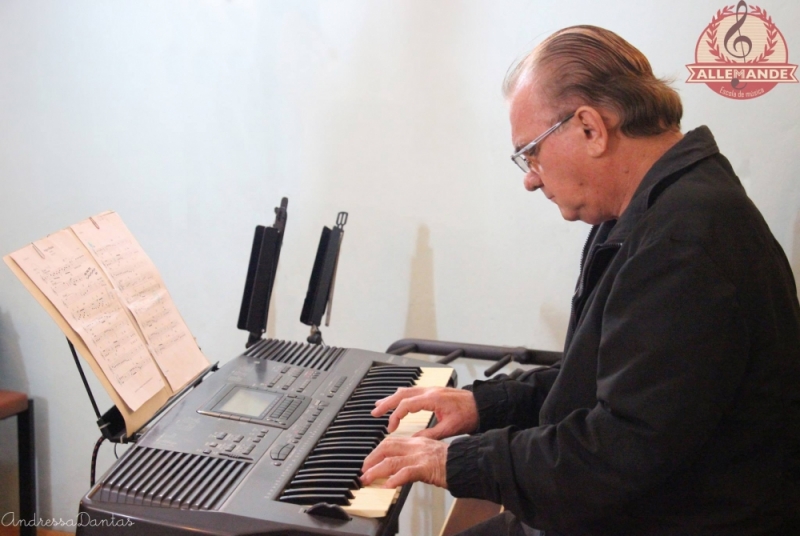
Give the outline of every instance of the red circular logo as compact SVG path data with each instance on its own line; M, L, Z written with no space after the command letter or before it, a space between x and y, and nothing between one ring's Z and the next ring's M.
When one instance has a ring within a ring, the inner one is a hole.
M765 94L781 83L798 83L794 75L798 65L788 64L788 51L785 39L766 11L758 6L749 6L742 0L738 4L726 6L718 11L698 39L695 52L695 63L687 65L690 73L687 83L704 83L716 93L728 98L741 100L755 98Z

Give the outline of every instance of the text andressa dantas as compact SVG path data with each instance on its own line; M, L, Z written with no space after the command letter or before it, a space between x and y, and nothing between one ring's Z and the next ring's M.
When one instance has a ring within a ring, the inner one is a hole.
M17 519L14 512L7 512L0 519L0 526L7 527L33 527L54 528L65 527L63 528L78 527L126 527L133 526L134 522L127 518L116 517L112 515L110 519L93 519L88 513L82 512L75 518L43 518L34 514L33 519L27 520Z

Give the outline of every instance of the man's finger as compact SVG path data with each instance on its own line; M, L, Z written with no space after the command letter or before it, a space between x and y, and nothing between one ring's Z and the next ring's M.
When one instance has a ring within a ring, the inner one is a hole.
M422 410L426 410L433 411L432 402L429 397L422 395L403 399L398 405L390 417L387 429L390 434L395 431L399 425L401 419L410 413L415 413Z
M404 438L396 438L386 437L365 459L362 466L362 471L366 472L372 467L378 464L386 458L405 454L409 449Z
M403 467L406 460L404 456L395 456L391 457L386 457L368 470L364 472L360 478L362 485L367 486L377 479L390 477Z
M395 472L383 485L384 488L393 488L412 482L423 480L422 475L422 467L415 465L408 465Z
M408 388L400 388L393 394L375 402L375 409L372 410L371 415L374 417L380 417L390 410L395 409L402 400L409 397L416 396L427 388L422 387L412 387Z
M412 437L416 437L427 438L436 440L441 439L448 436L446 430L442 424L438 424L431 428L426 428L419 431L413 434Z
M362 472L365 474L373 467L381 462L385 457L383 448L383 442L378 447L371 452L365 459L362 465Z

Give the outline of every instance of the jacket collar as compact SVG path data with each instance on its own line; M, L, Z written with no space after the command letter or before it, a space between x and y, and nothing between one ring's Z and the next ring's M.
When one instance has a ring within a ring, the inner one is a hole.
M615 225L609 221L614 226L606 241L623 242L663 190L675 176L704 159L720 152L709 128L704 125L685 134L683 138L667 151L649 170L637 188L630 203Z

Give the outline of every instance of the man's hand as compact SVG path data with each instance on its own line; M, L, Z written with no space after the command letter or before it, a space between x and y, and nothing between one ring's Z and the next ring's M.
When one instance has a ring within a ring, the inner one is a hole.
M377 401L375 409L370 413L375 417L379 417L392 409L396 409L389 418L388 429L390 433L397 429L399 422L405 415L423 410L433 411L438 422L434 427L425 429L415 433L413 437L422 437L434 439L440 439L475 431L479 424L479 417L477 408L472 392L461 389L438 387L412 387L399 389L393 395Z
M447 489L446 468L448 444L427 438L410 437L388 437L365 459L362 469L361 483L365 486L380 478L389 478L382 487L392 488L412 482L421 481Z

